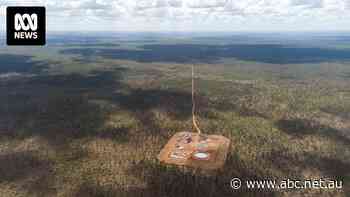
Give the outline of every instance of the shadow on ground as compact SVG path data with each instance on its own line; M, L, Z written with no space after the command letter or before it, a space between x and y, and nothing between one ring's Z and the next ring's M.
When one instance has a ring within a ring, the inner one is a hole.
M132 60L142 62L165 62L188 63L196 62L207 63L213 63L217 62L223 58L235 58L240 60L276 64L296 64L315 63L339 61L350 61L350 56L348 50L343 50L319 48L311 48L290 46L286 46L279 44L256 44L220 45L183 44L165 45L155 45L143 45L140 50L88 48L75 48L62 50L61 53L66 54L77 54L87 58L94 56L99 56L107 58Z
M258 179L259 177L254 174L249 168L249 166L243 166L242 163L231 155L228 159L226 167L220 171L215 173L211 171L210 175L202 172L195 171L188 169L182 169L170 166L165 166L156 162L148 161L142 161L129 168L129 173L139 178L143 179L146 185L143 187L111 186L99 186L90 182L88 183L82 184L76 195L78 197L97 197L101 196L108 197L116 196L127 197L146 197L157 196L176 197L180 196L185 197L199 197L203 196L214 197L218 196L222 197L243 196L267 196L272 197L277 195L277 193L270 191L249 191L245 188L238 190L231 189L230 184L230 180L234 177L239 177Z
M0 107L0 113L3 118L0 122L1 134L14 138L24 138L29 136L38 135L44 137L53 145L61 145L76 139L92 136L126 141L129 128L122 127L115 129L107 129L103 128L111 113L117 113L120 109L130 112L141 124L143 131L150 131L155 135L161 135L161 130L160 123L155 110L165 114L166 118L182 121L189 119L192 114L191 92L175 89L132 89L127 85L122 83L122 73L126 70L122 68L115 68L113 71L95 72L88 75L80 75L76 74L66 75L48 75L10 81L0 85L3 103ZM212 101L207 97L202 95L196 95L196 103L202 117L211 119L216 118L216 111L224 111L235 110L236 106L230 102L225 102L220 100ZM108 106L103 106L91 100L102 100L118 108ZM225 107L221 106L225 103Z
M1 64L0 68L0 76L2 75L1 74L12 73L36 73L41 71L42 69L47 67L49 65L45 62L35 61L32 60L32 56L19 55L7 54L0 54L0 60Z
M87 76L74 74L70 75L65 75L41 76L25 79L6 82L6 85L0 86L2 93L2 104L0 107L0 113L3 118L0 122L1 134L8 137L22 139L29 136L39 135L46 138L51 144L60 145L72 140L88 136L107 137L118 137L118 133L124 135L128 128L120 128L116 130L100 130L103 126L111 110L90 101L90 94L98 94L101 92L110 92L121 87L118 78L123 70L116 70L113 72L97 72Z
M292 136L297 137L301 137L309 135L314 135L324 137L331 139L333 139L338 142L342 142L346 145L350 145L350 139L345 136L342 135L340 131L329 126L323 125L319 123L312 120L302 119L283 119L276 122L276 126L281 130Z
M340 154L335 154L327 156L323 155L320 153L302 152L297 154L288 152L288 150L282 150L284 149L270 152L265 158L267 161L271 161L271 165L276 167L277 169L281 169L284 173L294 177L303 177L304 175L302 171L306 170L306 171L310 170L312 172L315 170L319 171L320 175L328 178L332 178L335 180L342 180L344 185L350 176L350 163L345 160ZM338 130L311 120L299 119L292 119L288 120L279 120L276 124L280 130L297 139L307 136L318 136L333 140L339 145L340 151L342 147L349 147L350 139L345 136ZM343 191L348 191L345 187ZM340 142L345 146L341 146Z
M12 183L17 182L21 183L21 180L26 180L24 184L18 185L23 190L29 194L32 194L36 196L48 196L52 195L56 193L56 189L52 186L54 174L53 175L52 165L49 161L41 160L37 156L30 152L16 152L3 155L0 155L0 183Z

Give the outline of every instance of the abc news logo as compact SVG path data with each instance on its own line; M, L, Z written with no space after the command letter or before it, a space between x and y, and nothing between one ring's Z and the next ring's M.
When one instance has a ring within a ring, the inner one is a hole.
M15 30L18 31L22 30L27 31L30 29L32 30L30 31L36 31L37 29L38 19L37 14L31 14L33 15L26 14L20 15L22 14L16 14L15 17ZM25 21L27 21L27 24L29 25L26 25Z
M46 28L45 7L7 7L7 45L45 45L46 39L46 34L45 30Z

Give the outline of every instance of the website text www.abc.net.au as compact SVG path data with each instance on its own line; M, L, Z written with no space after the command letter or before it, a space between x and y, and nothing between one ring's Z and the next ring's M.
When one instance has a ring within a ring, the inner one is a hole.
M280 180L270 180L267 179L263 180L244 180L240 178L233 178L230 183L231 187L235 190L241 189L260 190L272 190L295 189L342 189L343 185L343 182L339 180L324 179L304 180L296 180L292 179Z

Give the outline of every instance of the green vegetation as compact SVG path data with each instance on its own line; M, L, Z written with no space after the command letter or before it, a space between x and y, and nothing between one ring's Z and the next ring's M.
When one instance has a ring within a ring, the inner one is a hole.
M123 196L129 197L140 196L281 196L346 196L350 191L350 95L349 78L342 77L348 68L345 63L318 63L315 72L306 64L291 68L285 65L261 64L257 62L229 61L213 64L196 62L198 114L203 132L224 135L232 140L229 156L224 169L210 176L190 170L161 165L156 158L161 148L175 132L191 129L190 63L147 62L91 56L87 63L78 55L59 54L62 45L34 55L33 69L40 65L40 71L36 70L30 75L0 78L0 196L58 196L62 197ZM317 179L326 177L344 181L343 190L324 190L248 191L244 189L235 191L230 188L229 181L235 177L246 179ZM16 51L17 55L25 52Z

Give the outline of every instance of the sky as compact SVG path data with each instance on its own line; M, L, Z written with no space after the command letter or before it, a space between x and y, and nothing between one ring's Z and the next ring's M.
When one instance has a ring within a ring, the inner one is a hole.
M6 6L15 6L21 5L25 6L38 5L46 6L47 18L47 31L156 31L190 31L227 31L231 32L242 31L256 31L260 32L281 31L350 31L350 0L0 0L0 31L5 31L5 22Z

